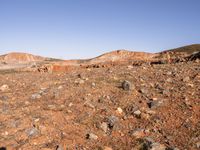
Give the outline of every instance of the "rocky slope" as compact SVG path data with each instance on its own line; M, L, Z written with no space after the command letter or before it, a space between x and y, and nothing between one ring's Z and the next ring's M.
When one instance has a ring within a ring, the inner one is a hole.
M191 54L195 52L200 52L200 44L192 44L194 45L190 45L177 48L169 50L166 51L178 52L182 52L186 53Z

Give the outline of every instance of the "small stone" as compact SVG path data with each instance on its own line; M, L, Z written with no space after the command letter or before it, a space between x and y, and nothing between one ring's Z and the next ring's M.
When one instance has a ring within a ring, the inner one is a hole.
M173 72L169 71L168 70L167 75L172 75L172 73Z
M86 106L94 109L95 107L88 99L84 104L84 106Z
M4 92L8 90L9 90L9 86L6 84L5 84L0 87L0 91Z
M8 133L6 130L4 134L5 135L6 135L7 137Z
M169 77L166 81L169 83L172 83L174 81L170 78Z
M3 101L7 101L8 100L8 96L0 96L0 100Z
M96 140L98 139L98 136L92 133L90 133L86 135L86 137L87 139Z
M153 100L154 101L155 101L159 99L155 97L151 99Z
M137 139L144 137L145 135L144 129L136 129L130 132L132 136L136 138Z
M187 85L190 87L194 87L194 84L188 83Z
M59 91L55 90L54 92L53 90L53 98L58 99L59 99L60 95Z
M54 105L48 105L47 107L51 110L55 110L56 108L56 106Z
M31 98L31 99L35 100L33 99L40 99L41 97L41 95L37 93L36 93L32 95Z
M141 111L140 110L136 110L136 112L135 110L133 114L138 118L142 117L141 116Z
M39 92L40 95L45 95L47 91L47 88L41 88Z
M79 84L83 84L85 81L81 79L79 79L74 81L76 82L74 83Z
M186 82L190 81L190 77L188 76L184 78L183 77L183 82Z
M29 101L25 101L25 105L29 105L31 103Z
M32 129L27 129L26 132L27 135L33 137L31 136L35 136L39 134L39 133L38 129L34 128L30 128Z
M119 121L118 117L114 116L110 116L109 118L108 116L108 127L111 129L115 128L114 127L114 125L115 127L118 121Z
M69 105L67 106L72 107L73 105L73 103L69 103Z
M133 69L133 65L130 65L126 67L129 69Z
M166 150L167 149L165 145L155 142L154 141L154 140L148 137L147 137L145 138L144 138L141 146L143 146L139 149L144 150Z
M117 113L122 114L123 112L122 108L118 107L117 109Z
M197 142L196 145L197 148L200 148L200 142Z
M163 103L163 102L158 100L156 101L150 101L147 103L149 108L153 109L158 107L162 105Z
M33 121L35 122L39 122L41 120L38 118Z
M104 150L114 150L111 148L106 146L105 148L104 146Z
M108 128L108 124L105 122L103 122L100 126L101 129L105 132L107 132Z
M63 87L61 84L58 88L59 90L64 88Z
M132 87L130 82L125 80L125 81L122 82L122 88L127 91L131 90L133 87Z
M64 148L60 145L59 144L56 148L56 150L64 150Z
M61 109L65 108L65 105L61 104L63 105L60 105L60 107Z
M147 88L143 88L138 91L143 94L148 94L148 92L149 92Z
M166 150L166 147L163 145L159 143L152 143L151 146L150 150Z
M92 87L95 87L97 85L94 83L92 83Z

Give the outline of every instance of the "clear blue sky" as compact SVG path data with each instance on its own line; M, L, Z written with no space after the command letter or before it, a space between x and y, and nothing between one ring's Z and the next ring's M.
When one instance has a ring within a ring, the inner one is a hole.
M103 53L118 49L124 49L151 52L157 52L162 50L200 42L200 0L0 0L0 54L16 51L26 52L46 56L70 59L73 58L86 58L96 56Z

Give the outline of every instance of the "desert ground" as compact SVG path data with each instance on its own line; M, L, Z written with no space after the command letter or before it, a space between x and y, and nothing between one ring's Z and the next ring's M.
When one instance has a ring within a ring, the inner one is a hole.
M155 54L123 51L117 51L102 55L93 59L83 60L61 60L45 58L28 54L20 54L14 53L1 56L0 77L0 149L15 150L87 150L95 149L98 150L196 150L200 149L200 52L199 45L191 46Z

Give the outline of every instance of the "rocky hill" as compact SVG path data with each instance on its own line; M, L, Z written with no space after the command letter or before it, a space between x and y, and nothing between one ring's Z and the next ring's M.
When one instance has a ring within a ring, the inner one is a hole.
M195 52L200 52L200 44L192 44L194 45L190 45L177 48L169 50L165 50L167 51L170 52L168 51L175 52L181 52L191 54Z
M88 62L93 63L111 62L118 62L132 60L150 60L155 54L148 53L142 52L135 52L124 50L118 50L114 51L111 52L107 53L106 53L102 55L92 59Z
M12 52L14 53L10 53L0 56L0 60L2 63L9 64L21 64L33 62L44 61L46 58L40 56L36 56L31 54L24 53Z

